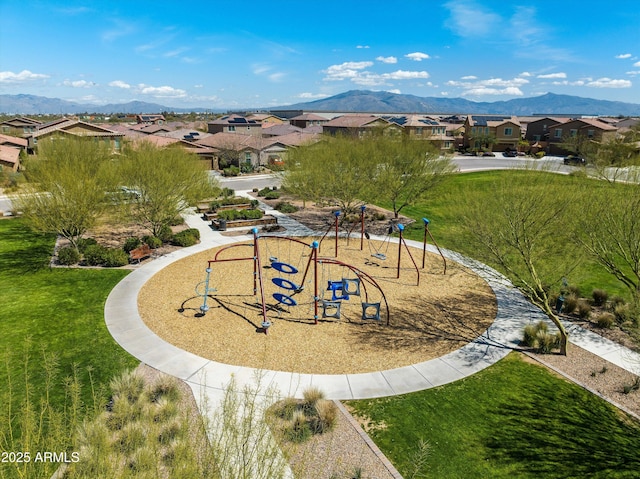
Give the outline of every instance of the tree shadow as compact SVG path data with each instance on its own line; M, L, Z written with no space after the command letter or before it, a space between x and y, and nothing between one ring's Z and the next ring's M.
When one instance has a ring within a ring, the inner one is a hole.
M495 300L485 295L468 291L450 298L447 302L442 300L432 301L427 298L416 297L411 304L405 307L395 306L390 310L391 324L382 331L377 328L362 328L356 330L356 335L359 340L381 349L396 349L417 350L422 349L438 342L447 342L457 344L466 344L478 338L486 329L494 317L480 323L477 318L487 318L487 311L495 311Z

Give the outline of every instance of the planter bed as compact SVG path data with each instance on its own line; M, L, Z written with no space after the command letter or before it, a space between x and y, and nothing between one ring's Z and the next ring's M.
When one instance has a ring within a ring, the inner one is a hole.
M266 215L261 218L257 219L250 219L230 220L226 221L226 228L231 228L252 226L256 226L272 224L277 224L277 218L270 215ZM220 220L216 219L211 219L211 226L220 231Z
M220 211L235 210L240 210L251 209L253 206L249 203L244 204L230 205L222 205L218 207L216 211L204 211L203 214L204 218L208 221L215 219Z

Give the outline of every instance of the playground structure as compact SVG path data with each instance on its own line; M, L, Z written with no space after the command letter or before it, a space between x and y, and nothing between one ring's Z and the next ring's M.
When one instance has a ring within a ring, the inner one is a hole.
M266 335L272 323L273 312L278 316L300 306L309 305L313 311L308 314L316 325L321 320L341 319L344 304L358 297L361 308L359 318L363 321L371 320L390 325L389 304L383 288L372 275L351 264L338 260L340 235L338 226L340 211L335 211L333 224L326 230L320 239L307 243L297 238L282 236L259 236L257 228L251 230L253 241L249 243L239 243L220 248L208 263L205 280L196 287L196 293L204 299L200 308L201 316L209 311L208 298L218 290L210 287L211 275L217 263L228 262L248 262L252 263L253 285L252 293L256 300L255 305L259 307L262 319L261 329ZM403 248L409 258L416 277L416 286L420 285L420 271L403 236L404 225L398 223L394 229L399 233L397 256L396 279L400 279ZM272 254L268 251L270 242L289 242L289 251L295 244L300 252L297 263L283 260L279 254ZM334 257L320 256L321 245L331 229L335 229ZM429 220L423 218L424 230L422 268L425 268L426 247L427 235L431 238L444 261L444 274L446 274L446 261L428 228ZM364 237L371 246L370 236L366 233L364 218L365 207L361 206L360 252L364 250ZM378 250L370 256L383 262L387 256ZM238 256L228 256L229 251L241 249L248 253ZM392 231L391 227L386 242L388 248ZM204 283L204 291L197 290Z

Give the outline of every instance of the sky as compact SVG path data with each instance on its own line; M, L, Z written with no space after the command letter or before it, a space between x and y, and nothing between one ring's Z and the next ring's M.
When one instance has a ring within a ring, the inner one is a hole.
M291 0L92 1L0 0L0 94L29 94L99 105L139 100L176 108L230 109L235 108L264 108L317 100L351 90L385 91L428 97L463 98L474 101L496 101L538 96L548 92L640 104L640 0L562 0L552 1L514 0L401 0L327 0L317 1Z

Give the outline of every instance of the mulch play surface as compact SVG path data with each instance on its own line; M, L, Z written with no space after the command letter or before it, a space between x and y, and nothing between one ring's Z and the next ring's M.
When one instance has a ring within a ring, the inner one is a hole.
M262 328L263 314L259 281L255 296L253 260L219 261L211 264L210 288L215 288L207 299L208 311L202 316L205 269L221 248L215 248L173 263L156 274L143 287L138 298L140 313L145 323L164 340L203 357L223 363L264 369L319 374L354 374L396 368L432 359L457 349L479 336L493 321L497 312L495 296L486 282L462 265L448 261L445 275L441 256L427 253L425 268L421 270L423 250L411 248L411 254L419 269L419 276L406 249L402 248L400 278L396 279L399 247L396 238L392 242L366 241L361 251L359 239L339 239L338 254L335 258L335 237L326 237L322 243L318 257L328 259L319 261L317 271L318 297L330 300L333 292L327 289L329 281L348 280L350 290L355 292L360 272L360 295L352 295L340 301L340 319L322 318L323 308L319 306L319 324L314 324L314 287L316 275L312 263L304 277L312 250L308 245L319 238L299 238L304 244L265 237L258 239L267 319L272 324L265 335ZM220 253L218 259L253 257L252 236L238 236L239 244ZM380 303L380 320L362 320L363 302ZM273 298L278 293L285 295L284 302L296 301L289 307ZM272 267L270 260L285 264L284 272ZM303 288L299 293L287 288L292 284ZM335 259L348 264L355 269L332 263ZM374 257L375 252L384 254L385 259ZM386 303L389 310L389 323L387 327ZM344 295L344 291L336 290L336 296Z

